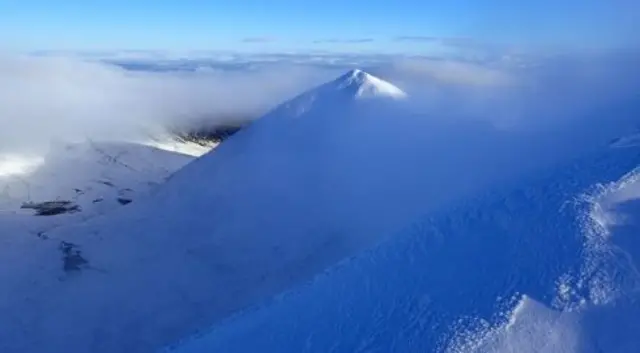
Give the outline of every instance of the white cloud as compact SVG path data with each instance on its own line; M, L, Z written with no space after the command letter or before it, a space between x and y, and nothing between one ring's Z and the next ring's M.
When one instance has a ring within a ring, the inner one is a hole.
M417 108L434 116L478 117L508 124L515 122L540 123L575 117L639 91L637 55L630 54L607 57L511 57L492 62L474 62L457 60L351 55L288 55L227 56L219 58L182 60L146 60L139 61L165 71L129 71L117 66L70 56L0 56L0 153L29 152L48 147L51 140L122 137L137 134L140 127L185 123L206 117L221 119L254 117L305 89L333 78L348 68L359 66L381 76L398 85L418 101ZM175 65L187 65L193 70L171 71Z
M220 119L252 117L302 90L331 77L333 73L323 69L298 66L273 64L263 68L229 71L215 69L192 72L152 72L128 71L113 65L67 57L0 56L0 145L0 152L12 152L45 148L51 140L68 139L125 137L138 132L138 128L151 125L183 123L206 116Z
M509 85L514 83L514 79L505 68L498 69L487 67L483 65L451 60L419 59L405 59L394 62L394 70L403 73L411 75L422 80L435 81L442 83L471 86L502 86Z
M569 119L606 118L601 111L624 101L631 102L640 97L639 62L635 53L613 53L604 55L575 54L559 56L519 56L504 57L491 61L472 61L417 58L395 60L391 66L381 71L384 76L395 82L412 96L417 110L449 119L453 117L474 118L491 121L501 126L530 128L534 126L547 126L565 122ZM629 115L634 111L632 106L620 112Z

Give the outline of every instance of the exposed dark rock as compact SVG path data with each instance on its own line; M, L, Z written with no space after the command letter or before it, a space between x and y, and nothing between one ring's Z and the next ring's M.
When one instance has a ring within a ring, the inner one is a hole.
M108 181L101 180L97 181L97 182L110 187L114 187L115 186L112 182Z
M88 261L82 256L81 251L77 249L77 245L66 241L62 241L59 246L59 248L63 255L63 271L68 272L80 271L84 266L88 265Z
M122 205L126 205L132 202L132 200L131 199L123 198L118 198L117 201Z
M56 201L34 202L27 202L22 204L21 209L31 209L35 210L35 216L50 216L62 214L67 213L72 213L77 212L81 210L79 206L70 201Z
M196 143L204 146L213 143L219 143L225 140L240 130L243 126L240 125L236 126L222 126L202 127L172 131L178 140L186 141Z

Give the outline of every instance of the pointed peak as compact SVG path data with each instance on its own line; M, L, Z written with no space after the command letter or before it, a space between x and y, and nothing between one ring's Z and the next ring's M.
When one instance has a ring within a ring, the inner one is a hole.
M332 110L338 111L343 107L348 107L351 103L360 102L383 101L386 103L390 100L395 101L405 99L408 95L399 88L388 82L367 73L359 69L353 69L333 80L303 93L292 99L282 104L268 114L271 115L279 115L293 117L297 117L312 111L316 112Z
M359 69L353 69L338 77L334 82L342 86L355 85L360 85L365 83L371 78L376 78L371 75Z
M336 86L337 89L352 92L356 98L385 97L399 99L408 96L402 90L390 83L367 73L359 69L352 69L338 78L333 82Z
M357 68L355 69L350 70L339 78L339 79L346 80L365 80L369 74Z

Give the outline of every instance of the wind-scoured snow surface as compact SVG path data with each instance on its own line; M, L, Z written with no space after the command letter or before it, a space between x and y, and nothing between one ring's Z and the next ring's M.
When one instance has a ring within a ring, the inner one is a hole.
M423 196L424 217L418 216L403 229L376 247L343 261L303 287L291 290L260 307L237 315L170 349L179 352L465 352L633 352L640 344L634 333L640 328L637 318L640 308L636 303L640 276L635 268L638 245L629 231L622 247L607 236L611 230L599 220L598 211L607 200L619 200L629 193L635 173L626 175L640 163L640 151L636 146L620 149L586 133L596 148L548 167L543 173L501 185L492 184L489 189L452 207L429 213L427 198L439 196L433 189ZM465 163L469 175L479 182L488 167ZM398 207L410 198L405 197L402 202L387 198L387 205ZM544 151L535 150L530 159L544 158ZM505 153L495 149L487 160L496 161L496 154ZM396 183L396 190L403 190L406 184ZM558 148L561 141L547 141ZM638 216L630 209L630 220ZM502 136L487 132L494 139ZM417 193L419 188L407 187ZM580 138L571 140L579 145ZM479 146L467 140L469 146Z
M616 330L626 340L611 336L604 325L634 311L632 300L623 312L614 307L632 289L633 276L615 256L592 214L603 194L640 163L637 147L616 148L608 142L624 135L637 117L634 102L618 106L614 117L581 123L559 122L551 133L543 129L505 131L484 120L442 119L416 113L408 93L363 71L355 70L283 104L228 139L216 149L181 169L147 196L102 217L49 231L45 240L34 237L6 242L8 266L0 270L0 352L151 352L175 343L185 352L415 352L556 351L597 352L615 344L633 344L633 321L627 330ZM184 340L198 331L205 334Z
M551 170L540 178L487 193L453 208L423 217L374 249L342 262L307 285L280 296L262 308L248 311L178 346L175 352L452 352L633 352L640 344L636 334L640 328L638 298L640 275L636 269L638 251L637 228L611 231L597 216L604 200L619 200L635 185L636 173L624 176L640 162L640 150L605 150ZM628 209L631 227L638 211Z

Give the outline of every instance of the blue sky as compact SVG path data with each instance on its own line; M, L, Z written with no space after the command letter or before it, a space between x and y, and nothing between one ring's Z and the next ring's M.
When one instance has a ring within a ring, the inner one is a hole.
M458 48L482 43L513 44L526 47L537 46L593 48L622 46L634 43L635 16L640 12L640 2L632 0L392 0L173 0L0 0L0 41L10 49L27 50L53 49L80 50L142 49L197 50L283 51L300 50L371 51L427 51L451 47Z

